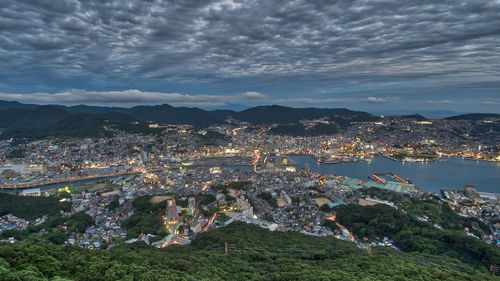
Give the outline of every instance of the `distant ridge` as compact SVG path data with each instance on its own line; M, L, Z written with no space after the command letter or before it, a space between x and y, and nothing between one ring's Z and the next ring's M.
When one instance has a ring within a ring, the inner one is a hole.
M316 119L325 117L333 121L338 121L348 119L351 121L372 121L379 118L367 112L354 111L343 108L333 108L329 109L317 108L296 108L274 105L270 106L260 106L247 109L235 114L234 118L243 121L249 122L254 124L271 123L291 123L306 119L307 120Z
M33 139L39 139L49 137L103 137L112 135L112 129L116 129L134 132L150 132L151 130L145 122L131 124L137 120L121 113L110 112L99 114L70 112L58 106L39 106L33 109L13 108L0 111L0 126L1 130L0 139L18 138Z
M388 116L393 118L408 119L415 119L417 121L421 121L428 120L427 118L419 114L411 114L413 115L408 115L392 116Z
M253 107L241 111L227 110L215 110L209 111L194 107L174 107L167 104L162 105L144 106L136 106L131 108L88 106L84 105L70 106L54 105L50 107L61 109L71 113L101 114L112 113L120 113L141 121L149 121L162 123L181 124L188 124L196 126L204 126L212 124L221 123L230 118L254 124L289 123L294 123L304 119L311 119L326 118L341 124L348 123L352 121L370 121L378 119L378 117L369 113L358 111L354 111L343 108L333 108L329 109L317 108L296 108L274 105ZM27 109L32 110L42 106L13 102L0 101L0 110L15 109Z
M22 109L33 109L40 106L41 105L29 104L24 104L14 101L4 101L0 100L0 110L13 109L13 108Z
M470 112L463 112L448 110L418 110L418 112L413 110L396 110L386 109L382 111L371 111L369 112L376 115L393 116L404 116L418 114L425 117L425 118L432 119L440 119L452 116L455 116L472 113Z
M479 120L491 118L496 119L500 119L500 114L488 113L475 113L471 114L466 114L448 117L444 119L451 120Z
M78 105L73 106L55 105L48 105L54 108L58 108L71 113L102 114L109 113L121 113L137 120L177 124L188 124L201 126L218 123L230 118L254 124L277 123L294 123L300 120L309 119L327 118L331 120L370 121L377 120L379 116L369 113L361 111L355 111L344 108L298 108L276 105L258 106L244 109L240 111L228 109L220 109L208 110L195 107L176 107L166 104L159 105L149 105L137 106L129 108L116 107ZM500 114L486 113L469 113L442 118L449 120L478 120L486 118L500 118ZM11 109L21 109L32 110L45 105L25 104L14 101L4 101L0 100L0 111ZM427 118L421 114L410 114L406 111L401 111L402 114L398 114L390 115L389 117L412 118L419 120L426 120ZM241 104L236 106L244 108Z
M228 119L246 122L254 125L265 124L278 124L270 133L300 135L312 135L333 134L349 127L354 123L377 121L383 118L366 112L349 110L344 108L296 108L276 105L260 106L249 108L241 111L225 110L205 110L194 107L175 107L167 104L148 106L137 106L130 108L89 106L83 105L70 106L56 105L43 105L23 104L18 102L0 101L0 138L43 138L49 136L83 137L88 136L107 136L114 128L134 132L152 132L148 127L148 122L174 124L185 124L197 127L206 127L210 125L225 123ZM487 118L500 118L499 114L466 114L446 118L446 120L479 120ZM306 130L299 120L323 119L328 122L316 124L312 130ZM418 121L427 120L424 116L417 114L412 115L390 116L384 118L414 119ZM491 126L479 129L478 133L485 131L492 131ZM494 131L499 131L495 126ZM133 123L137 125L130 126Z

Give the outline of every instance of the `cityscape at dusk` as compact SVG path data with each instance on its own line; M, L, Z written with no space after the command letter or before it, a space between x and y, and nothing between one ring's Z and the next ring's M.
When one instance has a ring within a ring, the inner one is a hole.
M497 280L500 272L500 26L500 1L366 1L154 0L148 1L68 0L6 1L0 2L0 280L104 280Z

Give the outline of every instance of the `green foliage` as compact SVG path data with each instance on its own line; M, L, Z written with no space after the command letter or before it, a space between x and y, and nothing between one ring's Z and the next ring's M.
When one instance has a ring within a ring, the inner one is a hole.
M319 211L326 212L330 212L332 211L334 207L327 206L329 205L327 204L323 204L319 209L321 210Z
M274 219L270 213L265 213L262 218L262 219L270 222L274 222Z
M44 223L37 225L30 224L26 230L8 230L1 233L0 238L5 239L9 237L13 237L17 240L23 240L27 239L32 240L39 240L37 233L38 232L43 229L50 230L50 232L43 237L54 244L63 244L72 232L80 233L84 233L87 228L93 224L92 218L83 212L79 212L70 217L63 217L59 214L50 216ZM66 230L64 230L60 227L64 225L66 226Z
M140 234L144 233L155 234L165 234L166 230L163 225L161 218L164 213L165 209L165 204L163 203L154 204L150 202L151 196L143 196L135 198L132 204L134 208L134 213L131 217L124 221L123 221L121 226L127 229L127 238L132 238L136 237Z
M176 204L177 206L181 206L183 208L187 208L189 203L188 198L183 199L185 200L180 199L183 197L179 196L176 196L175 199L176 200Z
M360 193L366 196L372 197L393 202L397 205L409 215L414 218L423 216L427 216L432 224L437 224L448 230L452 230L463 231L466 226L475 234L479 236L492 233L491 227L476 218L466 218L459 215L452 210L448 204L443 202L439 197L433 197L431 196L424 200L415 198L388 190L373 188L364 188L355 192Z
M81 113L73 113L56 106L40 106L33 109L12 109L0 111L0 128L4 128L0 135L0 139L7 139L11 138L32 140L41 139L48 137L69 138L96 137L109 137L113 135L112 129L126 131L126 132L143 134L158 133L162 131L161 129L150 128L145 122L137 122L134 118L118 113L105 113L101 114Z
M0 216L2 216L10 213L18 217L29 220L48 214L57 214L60 210L69 211L72 205L68 202L58 202L59 197L55 196L47 197L40 197L22 196L0 193Z
M371 239L380 238L387 236L391 237L400 231L406 226L415 225L419 225L417 221L412 220L397 210L389 206L381 204L377 204L372 206L363 206L352 204L348 204L346 205L341 205L334 208L336 212L339 223L347 227L351 231L355 233L360 237L367 237Z
M115 209L119 206L119 197L117 196L109 203L108 208L111 211Z
M209 145L217 145L230 139L227 135L214 131L206 131L208 132L204 135L199 134L198 136L201 143L208 146Z
M492 232L489 226L482 222L476 218L465 218L457 214L452 210L448 204L444 203L442 206L438 219L440 223L445 229L462 230L466 227L475 232L478 236L482 236L484 234L491 234Z
M219 212L219 208L216 206L212 206L212 207L206 210L202 209L201 212L201 213L204 217L205 218L210 218L214 213Z
M251 182L245 181L241 181L243 182L234 182L227 184L223 184L217 185L212 187L212 189L222 193L226 195L228 195L229 191L228 192L229 189L240 190L245 190L250 186Z
M80 233L84 233L87 228L93 224L93 219L88 215L83 212L80 212L73 215L66 221L67 231L72 232Z
M452 230L451 226L455 226L460 225L456 228L463 230L462 226L463 220L450 210L447 204L443 205L442 211L439 217L444 225L450 226L451 230L440 230L434 227L431 223L418 221L412 216L385 205L379 204L372 206L364 206L348 204L336 207L335 209L339 223L346 227L360 238L367 237L372 239L376 238L388 237L393 239L395 244L404 251L411 252L428 253L434 255L442 255L448 257L455 258L477 267L486 267L494 263L500 263L500 249L487 244L480 240L467 236L461 231ZM423 200L423 209L428 208ZM412 201L412 204L418 204Z
M208 205L216 201L216 197L213 195L202 195L204 196L200 196L196 197L197 202L199 202L199 205Z
M275 208L278 207L277 203L277 199L273 197L271 193L264 192L258 195L258 196L264 200L267 201L270 206Z
M64 230L60 229L55 229L57 230L54 230L48 234L47 234L45 238L49 241L57 245L62 245L68 238L70 233L66 233Z
M217 220L224 223L225 222L229 220L230 218L231 220L231 218L222 212L220 213L218 213L217 218Z
M136 211L147 212L152 210L154 206L153 205L150 200L151 200L151 196L142 196L135 198L132 203L133 206Z
M171 246L165 249L155 249L142 244L137 244L118 246L108 251L100 250L96 251L81 249L71 246L66 247L43 244L22 243L18 244L0 244L0 280L78 280L82 281L135 280L496 280L484 269L479 270L454 259L438 258L434 256L409 254L381 248L375 248L371 255L351 243L333 238L321 238L306 236L296 232L284 233L270 232L252 225L241 223L234 223L229 226L199 235L190 246ZM228 256L224 255L224 242L228 244Z
M25 149L21 148L16 148L12 150L4 157L12 159L13 158L21 158L25 157L26 152Z
M415 217L422 216L429 216L429 221L433 224L437 224L443 227L444 229L449 230L463 231L467 227L475 234L479 236L492 233L491 228L486 224L476 218L466 218L459 215L452 210L448 204L443 202L439 198L425 200L421 200L414 198L408 200L399 206L407 212L407 214Z

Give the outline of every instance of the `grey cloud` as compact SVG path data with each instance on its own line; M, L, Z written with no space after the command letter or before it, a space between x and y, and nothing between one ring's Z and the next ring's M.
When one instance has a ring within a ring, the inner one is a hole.
M453 101L449 100L428 100L427 103L432 104L453 104Z
M66 17L60 24L61 27L66 30L76 32L83 31L90 26L80 19L76 17Z
M147 92L131 89L133 90L99 92L80 90L73 90L54 93L39 93L27 94L5 93L0 93L0 100L19 101L19 102L39 104L64 104L68 105L83 104L97 104L120 105L155 104L160 104L167 103L175 105L208 106L224 105L228 103L241 102L252 100L267 99L266 95L256 92L249 92L224 96L218 95L208 95L204 94L198 95L194 95L175 93Z
M24 5L32 7L50 12L67 13L73 12L78 9L79 3L77 0L40 0L34 1L26 0L22 0L17 2L24 3Z
M23 77L27 72L47 79L88 77L92 81L120 85L123 81L138 80L141 84L156 83L215 83L229 79L257 79L270 84L276 79L294 79L298 77L320 77L316 79L353 82L374 81L386 82L395 79L414 79L425 82L473 83L477 81L492 83L500 76L500 3L496 1L413 1L405 0L383 1L235 1L141 1L135 0L113 1L48 1L26 1L11 0L3 2L0 11L0 56L7 59L0 61L0 77Z
M29 35L24 38L24 41L31 46L36 49L40 50L44 50L59 49L64 47L62 42L59 38L55 38L47 37L49 36L45 34L40 36L35 36Z
M493 101L489 100L487 101L483 101L482 104L489 105L495 105L500 104L500 101Z
M369 97L365 100L369 103L382 103L393 102L397 100L399 100L399 98L395 97L389 97L385 98L381 97Z

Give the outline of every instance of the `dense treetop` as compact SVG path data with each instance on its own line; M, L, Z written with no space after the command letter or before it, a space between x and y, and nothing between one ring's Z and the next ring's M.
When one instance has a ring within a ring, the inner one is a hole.
M153 249L142 243L118 246L109 250L90 251L69 246L64 247L45 244L35 244L28 242L11 245L7 244L0 244L0 272L3 280L177 280L491 280L486 268L477 268L450 257L430 256L426 254L408 254L385 248L377 248L370 254L365 250L358 249L354 244L333 238L321 238L306 236L296 232L288 233L270 232L252 225L240 223L235 224L199 235L190 246L174 246L164 249ZM224 256L224 241L229 244L229 256Z

